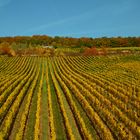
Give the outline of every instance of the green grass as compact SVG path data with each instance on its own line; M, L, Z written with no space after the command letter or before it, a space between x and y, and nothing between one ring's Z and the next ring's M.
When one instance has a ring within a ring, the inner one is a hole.
M24 139L31 140L33 140L34 136L34 128L36 120L36 116L37 104L37 96L39 85L40 80L41 76L41 73L40 76L37 82L36 87L34 91L34 93L32 99L31 106L30 107L29 114L26 126L25 131ZM41 72L41 69L40 70Z
M52 103L53 108L54 122L56 134L56 136L58 140L63 140L67 139L66 136L65 127L63 121L62 115L60 111L60 109L57 98L54 87L51 77L50 72L49 70L49 79L51 91Z
M113 51L120 50L129 50L136 51L140 51L140 47L118 47L114 48L108 48L108 50L115 50Z
M79 112L85 123L87 129L95 140L98 139L99 139L99 138L95 129L92 123L86 114L86 113L81 105L74 95L75 94L71 93L73 101L74 101L77 107Z
M49 126L48 113L48 101L47 103L48 97L47 90L46 75L46 71L44 71L44 78L43 83L43 87L42 91L43 89L41 100L41 130L42 136L41 134L42 137L41 138L42 140L46 140L49 139L50 133L49 129L50 130ZM46 70L47 66L48 65L45 65L45 69L43 70Z
M62 89L61 88L57 80L56 81L56 82L58 86L59 90L61 94L61 97L63 101L64 106L68 119L69 120L72 131L73 134L76 139L76 140L80 140L81 138L81 136L77 127L76 124L74 117L69 105L67 100Z
M14 122L13 126L13 130L12 128L9 138L9 140L13 140L15 138L16 134L17 133L20 126L20 122L19 124L23 111L24 111L24 108L26 104L27 96L28 98L27 94L26 94L22 102L17 115Z

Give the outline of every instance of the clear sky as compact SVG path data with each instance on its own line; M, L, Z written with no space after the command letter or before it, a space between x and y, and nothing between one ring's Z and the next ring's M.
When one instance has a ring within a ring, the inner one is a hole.
M102 37L107 36L105 37L122 36L140 36L140 0L0 0L0 36L6 36L29 35L41 35L58 36L81 37Z

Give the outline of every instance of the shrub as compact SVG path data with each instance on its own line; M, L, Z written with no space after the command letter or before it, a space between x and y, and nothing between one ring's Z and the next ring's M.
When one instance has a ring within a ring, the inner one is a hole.
M16 54L14 50L10 47L9 43L5 42L4 42L0 44L0 53L6 55L11 56L15 56Z
M85 49L84 54L86 56L98 55L98 51L96 47L91 47L93 48L89 48Z

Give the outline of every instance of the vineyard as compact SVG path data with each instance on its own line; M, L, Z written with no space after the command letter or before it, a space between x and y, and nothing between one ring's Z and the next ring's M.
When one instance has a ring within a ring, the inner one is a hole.
M119 56L70 56L48 57L27 56L19 57L5 57L7 56L0 57L0 140L50 140L56 140L54 139L64 140L68 139L73 140L117 140L140 140L140 55L135 55Z

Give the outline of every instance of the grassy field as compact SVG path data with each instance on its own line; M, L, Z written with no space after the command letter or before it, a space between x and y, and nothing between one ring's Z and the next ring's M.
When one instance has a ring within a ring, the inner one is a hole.
M32 57L28 56L20 57L1 57L0 60L0 140L4 140L8 139L13 140L50 140L54 139L63 140L67 139L78 140L100 140L139 140L140 138L140 56L135 54L136 55L118 56L98 56L94 57L78 56L40 57Z

